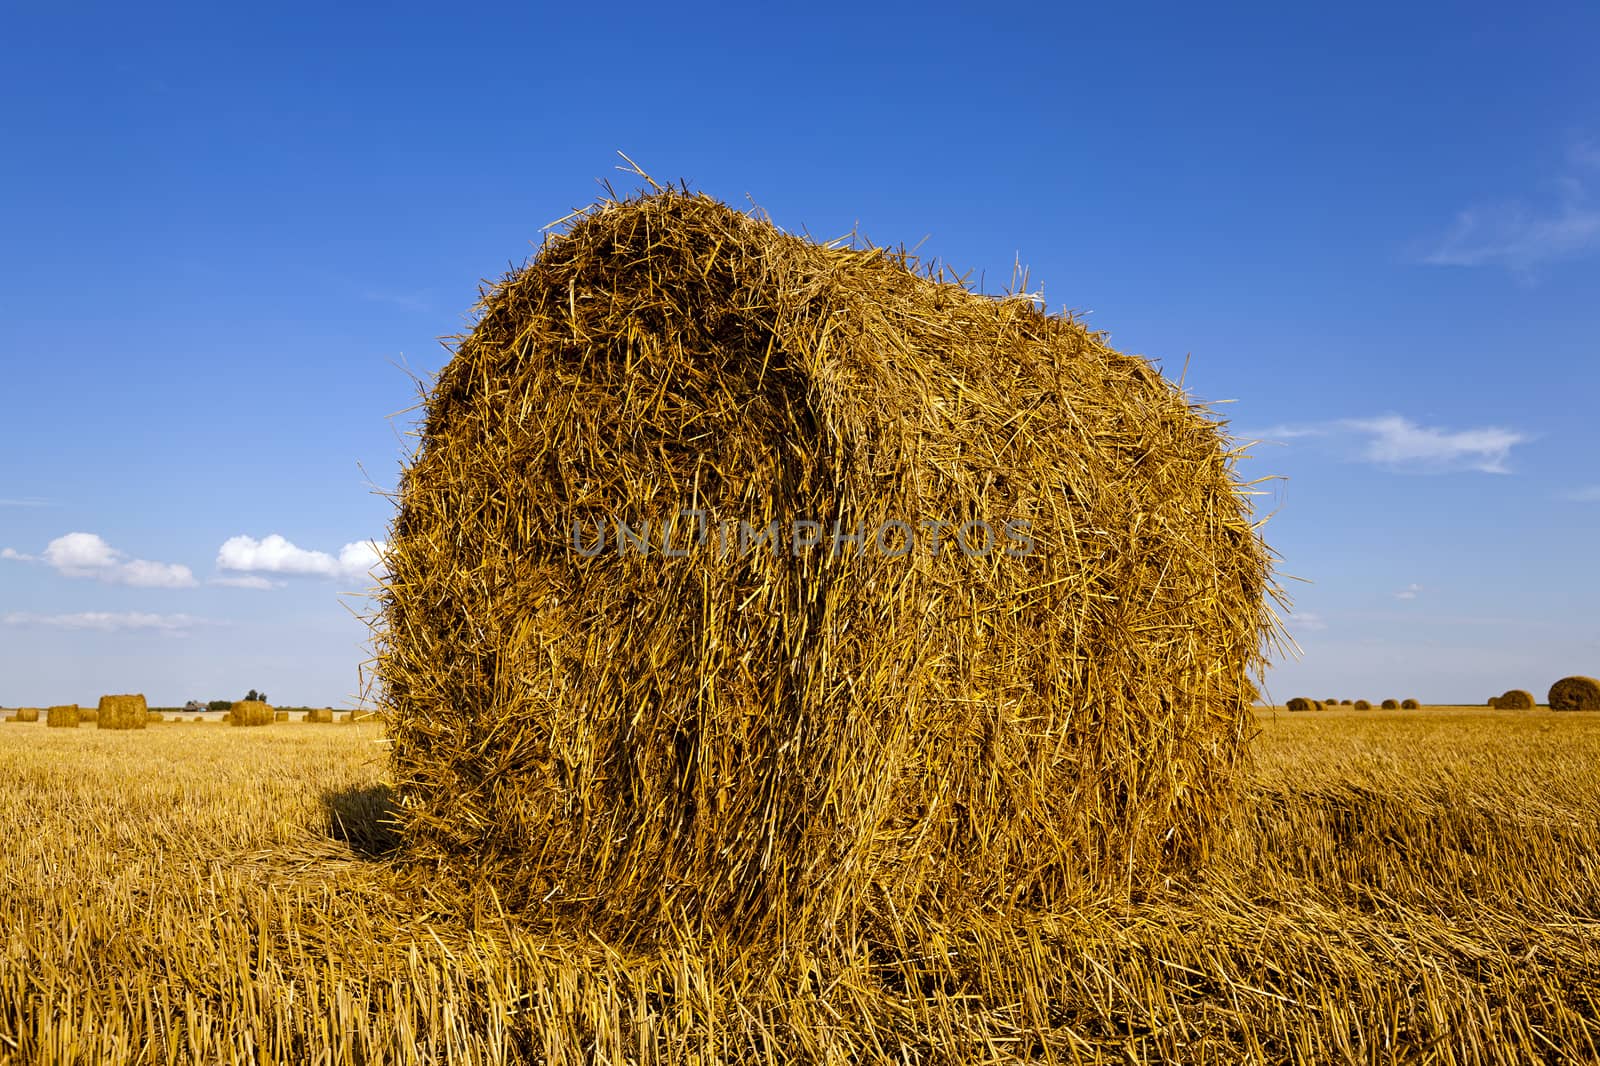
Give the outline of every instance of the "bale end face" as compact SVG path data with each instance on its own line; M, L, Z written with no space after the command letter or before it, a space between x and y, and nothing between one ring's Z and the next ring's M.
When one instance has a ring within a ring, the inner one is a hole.
M143 729L148 726L150 712L143 694L105 695L100 698L95 719L97 727L104 730L122 730Z
M1547 702L1551 710L1568 711L1600 711L1600 680L1584 676L1571 676L1557 681L1550 689Z

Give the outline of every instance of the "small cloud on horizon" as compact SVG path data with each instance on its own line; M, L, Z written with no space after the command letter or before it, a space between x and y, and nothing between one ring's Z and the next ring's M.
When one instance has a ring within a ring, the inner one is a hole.
M69 629L108 632L137 631L152 631L168 633L184 633L197 627L219 625L219 623L185 614L160 614L144 612L85 612L51 615L43 615L25 612L12 612L0 617L0 621L9 626L46 626Z
M1466 471L1497 474L1509 473L1508 461L1511 449L1533 438L1519 431L1495 426L1458 430L1428 427L1397 414L1296 425L1283 424L1239 436L1249 439L1281 442L1310 438L1363 438L1353 458L1398 471L1418 473L1442 473Z
M146 588L189 588L198 584L188 566L133 558L114 548L96 533L72 532L52 540L38 557L7 548L0 551L0 559L24 562L42 562L66 577L96 579L107 583Z
M1313 612L1296 612L1289 615L1288 622L1290 628L1310 632L1325 631L1328 627L1326 621L1320 614Z
M54 506L54 501L37 497L25 497L21 498L0 498L0 507L19 508L33 508Z
M220 547L216 561L218 570L249 574L274 574L342 579L357 579L367 577L380 567L385 544L376 540L347 543L336 556L326 552L301 548L279 534L271 534L260 540L247 535L233 536Z
M1400 600L1415 600L1421 592L1425 591L1421 584L1412 583L1394 593L1394 598Z

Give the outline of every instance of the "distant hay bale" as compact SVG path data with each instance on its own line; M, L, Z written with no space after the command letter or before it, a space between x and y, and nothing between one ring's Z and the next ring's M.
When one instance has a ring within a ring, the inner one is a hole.
M1547 702L1551 710L1568 711L1593 711L1600 710L1600 680L1584 676L1570 676L1557 681L1549 691Z
M1334 698L1328 698L1322 701L1326 706L1337 706L1339 701Z
M1313 710L1314 702L1306 698L1296 697L1289 700L1285 706L1288 711L1299 712L1309 711Z
M1411 710L1420 709L1420 704L1415 698L1408 698L1401 701L1401 709Z
M334 711L330 708L315 708L306 712L303 721L311 723L332 723L334 720Z
M405 845L414 857L466 867L515 906L561 908L629 936L690 921L748 936L855 926L861 915L1060 899L1083 887L1126 890L1198 864L1235 807L1251 728L1249 681L1273 632L1271 568L1219 423L1143 359L1118 353L1076 320L923 276L884 250L822 246L700 195L667 191L589 209L483 299L479 321L430 389L418 449L403 474L387 553L377 671ZM597 522L625 541L589 555Z
M27 708L19 708L15 711L14 720L21 723L37 723L40 719L40 708L29 707Z
M142 694L108 695L100 697L96 717L97 728L111 730L130 730L147 728L149 711L145 698Z
M290 715L288 711L284 710L275 710L273 713L273 718L274 722L285 722L289 721Z
M1515 710L1527 710L1536 708L1536 702L1532 694L1524 690L1509 690L1498 698L1496 704L1500 709Z
M257 700L247 700L233 703L227 717L228 724L238 726L263 726L272 724L275 720L273 708L267 703Z
M1351 706L1353 701L1350 699L1344 699L1339 701L1341 706Z
M1371 710L1371 703L1363 699L1354 700L1353 709L1356 710Z
M1487 706L1491 708L1498 709L1500 704L1499 697L1490 696L1487 701Z
M163 721L164 717L163 713L156 711L147 711L146 719L148 723L158 723Z
M1381 709L1391 710L1400 709L1400 704L1398 700L1390 698L1384 699L1381 703Z
M80 721L84 724L97 724L98 720L98 709L89 707L80 707Z
M1324 711L1327 705L1326 705L1325 701L1319 700L1314 700L1312 709L1315 711Z
M60 730L75 730L83 720L83 712L78 710L78 704L72 703L65 703L58 707L51 707L50 711L46 712L45 725Z
M195 715L192 720L194 722L201 722L205 721L204 715Z

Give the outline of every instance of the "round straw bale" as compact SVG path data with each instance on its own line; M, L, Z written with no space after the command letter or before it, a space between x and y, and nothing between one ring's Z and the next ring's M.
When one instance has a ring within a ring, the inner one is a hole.
M1313 709L1314 705L1311 699L1299 697L1289 699L1285 706L1288 711L1299 712L1309 711Z
M285 722L289 721L290 715L288 711L282 710L275 710L273 713L273 722Z
M1408 698L1401 701L1401 708L1411 710L1420 709L1420 704L1415 698Z
M139 694L124 695L108 695L100 698L96 718L97 728L115 730L145 729L148 724L149 710L144 696Z
M147 723L158 723L164 721L164 716L161 712L153 711L147 711L146 717Z
M1401 708L1398 700L1390 698L1384 699L1381 703L1381 709L1392 710Z
M1536 702L1532 694L1524 690L1509 690L1498 698L1496 704L1500 709L1519 710L1526 710L1535 708Z
M1351 699L1344 699L1339 701L1340 706L1351 706L1353 702Z
M233 703L226 718L228 724L238 726L262 726L271 724L275 721L273 708L266 703L258 700L247 700Z
M23 723L37 723L40 719L40 708L27 707L29 708L18 708L14 714L14 720Z
M1557 681L1549 691L1547 702L1551 710L1568 711L1591 711L1600 710L1600 680L1584 676L1572 676Z
M1356 710L1370 710L1371 706L1370 702L1363 699L1354 700L1353 709Z
M483 298L478 321L428 395L419 448L402 478L389 547L377 662L404 839L414 855L467 865L515 905L576 911L614 931L660 929L682 918L755 937L921 906L1056 898L1084 885L1150 884L1199 860L1236 802L1236 769L1253 728L1248 683L1273 632L1271 556L1257 535L1220 424L1143 359L1118 353L1076 320L915 273L903 255L815 244L703 196L669 190L588 210Z
M313 708L305 713L303 720L312 723L332 723L334 720L334 713L331 708Z
M1499 709L1499 697L1492 696L1487 699L1487 707Z

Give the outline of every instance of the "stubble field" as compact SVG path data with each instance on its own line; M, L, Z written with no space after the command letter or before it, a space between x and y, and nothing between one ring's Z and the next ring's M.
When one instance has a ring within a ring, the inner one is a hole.
M517 923L485 891L436 871L404 868L389 849L382 731L375 724L238 728L169 722L131 733L0 725L0 1063L277 1063L1224 1062L1474 1063L1600 1062L1600 715L1431 708L1404 712L1265 713L1238 819L1203 877L1131 903L1090 899L1055 912L961 928L929 927L915 944L863 944L856 958L813 959L802 946L755 958L712 943L627 950Z

